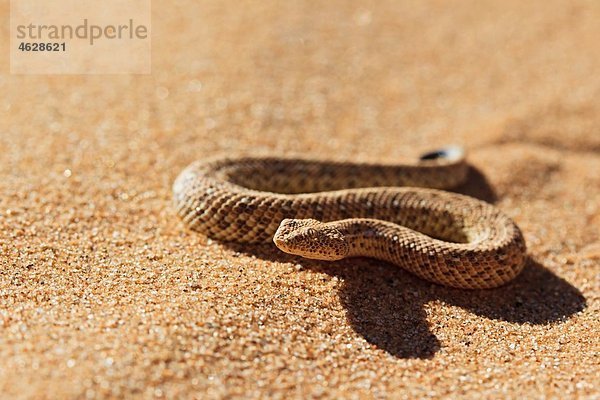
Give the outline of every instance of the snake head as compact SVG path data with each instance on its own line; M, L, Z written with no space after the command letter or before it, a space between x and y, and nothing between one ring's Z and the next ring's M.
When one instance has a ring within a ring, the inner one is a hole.
M340 260L347 256L349 249L349 245L343 234L337 229L330 224L325 223L312 219L284 219L281 223L274 236L273 241L279 249L287 253L301 256L306 258L331 261Z

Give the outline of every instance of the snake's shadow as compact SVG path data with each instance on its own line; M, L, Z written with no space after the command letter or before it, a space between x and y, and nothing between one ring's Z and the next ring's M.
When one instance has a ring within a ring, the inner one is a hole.
M461 185L452 190L453 191L467 195L491 203L495 203L498 199L497 195L483 173L475 167L469 165L468 168L467 177L464 184Z
M404 358L430 358L440 349L440 342L430 331L423 305L429 302L439 300L449 305L460 307L488 319L501 320L518 324L540 324L559 323L585 308L586 302L579 290L534 260L529 258L523 272L513 281L502 287L489 290L462 290L448 288L423 281L395 266L368 259L358 259L351 264L327 267L319 266L316 270L340 277L345 283L339 296L347 310L347 317L354 330L372 344L394 356Z
M339 294L347 315L348 321L354 330L373 345L396 357L403 358L431 358L441 347L439 340L431 331L424 306L427 302L440 301L466 309L482 317L520 324L539 324L558 323L586 308L586 301L579 290L534 260L529 258L523 272L506 286L489 290L462 290L448 288L424 281L393 265L373 259L362 258L348 259L333 263L314 261L281 253L274 245L246 246L227 242L226 246L235 251L253 255L268 260L282 262L295 262L305 269L338 277L344 282ZM496 195L480 172L471 166L467 183L455 191L491 202L496 201Z
M393 356L400 358L432 358L441 347L441 343L431 331L424 305L433 301L441 301L446 304L463 308L481 317L519 324L532 324L539 325L562 322L586 307L586 301L579 290L533 259L529 258L523 272L508 284L495 289L481 290L465 290L448 288L424 281L394 265L368 258L354 258L331 263L305 259L281 253L274 245L255 245L250 253L242 245L230 244L230 249L272 261L297 263L305 270L337 277L343 281L339 294L341 302L345 309L348 322L355 331L371 344Z

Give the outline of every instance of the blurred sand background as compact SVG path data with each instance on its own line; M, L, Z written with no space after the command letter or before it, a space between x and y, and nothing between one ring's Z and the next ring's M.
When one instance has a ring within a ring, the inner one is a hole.
M598 398L599 355L600 171L600 3L596 1L285 1L153 1L153 74L148 76L18 76L8 74L8 27L2 24L0 91L0 390L3 398L190 397L375 397ZM299 154L316 158L390 162L450 143L464 144L473 167L469 182L459 190L492 202L516 220L525 234L531 258L523 274L507 287L489 291L459 291L428 284L383 262L359 259L328 264L284 256L273 247L225 246L185 229L171 208L171 184L180 170L195 159L221 154ZM1 1L0 12L8 22L8 1Z

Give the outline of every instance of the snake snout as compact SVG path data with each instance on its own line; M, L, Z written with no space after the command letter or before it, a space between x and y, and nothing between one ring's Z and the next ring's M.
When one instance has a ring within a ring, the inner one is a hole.
M286 219L282 221L273 238L275 245L281 250L287 253L301 256L307 258L332 261L342 259L348 254L349 248L348 244L341 232L328 224L323 223L313 219Z

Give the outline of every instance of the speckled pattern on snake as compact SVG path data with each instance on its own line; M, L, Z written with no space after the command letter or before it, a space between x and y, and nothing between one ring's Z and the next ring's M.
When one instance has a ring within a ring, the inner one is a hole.
M227 158L194 162L179 175L173 186L176 211L189 227L215 239L243 243L274 242L279 249L289 253L320 260L337 260L347 257L367 256L393 263L429 281L452 287L469 289L490 288L505 284L519 274L525 264L526 248L522 233L514 222L496 207L468 196L441 190L454 187L465 181L468 169L462 149L451 147L425 155L413 163L398 165L382 165L279 158Z

